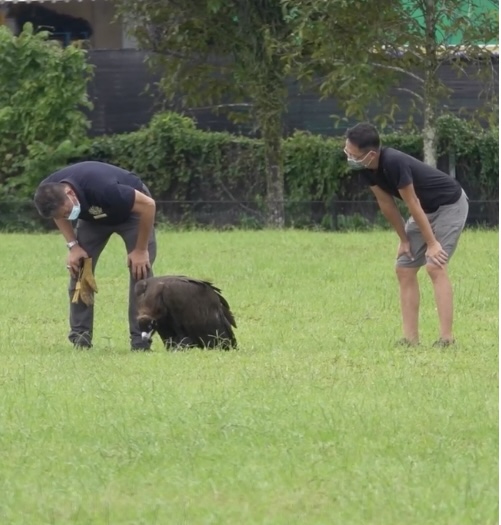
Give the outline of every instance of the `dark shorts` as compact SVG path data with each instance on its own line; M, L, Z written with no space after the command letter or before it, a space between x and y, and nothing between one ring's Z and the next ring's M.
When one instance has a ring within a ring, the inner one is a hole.
M448 255L450 260L457 246L466 221L469 209L468 199L463 189L461 196L457 202L449 205L440 206L437 211L427 214L431 227L437 240ZM400 256L395 263L399 267L405 267L414 268L424 266L427 262L425 254L427 247L426 243L419 228L411 216L406 223L405 228L411 251L414 257L414 261L405 255Z

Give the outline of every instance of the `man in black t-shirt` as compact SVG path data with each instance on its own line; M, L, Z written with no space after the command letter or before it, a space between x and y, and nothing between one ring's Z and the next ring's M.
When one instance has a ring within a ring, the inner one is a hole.
M147 188L137 176L116 166L100 162L89 161L74 164L55 172L42 181L36 191L34 201L38 211L43 218L52 218L67 242L68 249L67 268L70 273L70 327L69 340L77 347L88 348L92 346L94 305L88 306L81 302L75 303L71 302L82 260L91 257L94 270L101 253L113 233L120 235L125 243L130 274L129 289L129 327L132 350L148 350L151 345L142 340L140 330L136 320L136 308L134 286L136 281L153 275L152 268L156 255L156 243L154 225L156 206ZM71 223L77 219L75 231Z
M453 317L453 292L446 268L456 248L468 215L468 199L460 184L450 176L398 150L381 146L379 135L375 127L367 123L361 123L348 130L346 134L345 154L351 167L362 172L362 176L373 192L383 214L392 225L400 239L397 252L396 271L399 283L404 336L403 343L413 345L419 342L418 322L420 297L417 274L420 267L425 265L433 284L440 326L440 338L435 344L439 346L449 346L454 340L452 331ZM393 197L403 200L408 208L411 217L404 223Z

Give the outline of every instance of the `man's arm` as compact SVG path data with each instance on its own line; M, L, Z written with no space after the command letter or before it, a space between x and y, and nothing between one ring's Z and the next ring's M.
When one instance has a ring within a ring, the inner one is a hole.
M370 187L376 198L381 211L385 217L393 227L399 237L401 242L407 242L407 238L405 230L405 223L392 196L377 186L370 186Z
M89 257L84 248L77 244L75 244L70 250L66 261L68 269L74 278L77 276L80 266L81 259L84 259ZM54 219L54 221L68 243L76 240L76 236L71 221L64 219Z
M437 242L427 217L422 208L414 189L413 179L411 169L405 158L399 156L392 159L387 167L387 171L398 189L399 193L419 228L428 247L432 246Z
M427 245L427 249L425 253L427 259L434 263L436 265L441 268L448 262L448 255L437 240L434 234L428 219L420 204L419 200L416 195L413 184L410 184L398 190L407 206L411 214L419 228Z
M138 234L136 242L135 250L142 251L146 251L148 248L148 243L150 235L154 225L156 206L155 201L151 198L136 190L135 191L135 200L131 211L139 215L139 221Z
M403 188L399 188L399 192L407 206L411 215L414 219L420 230L426 243L430 247L437 242L428 219L420 204L419 200L416 195L413 184L409 184Z
M76 237L71 221L64 219L53 219L56 225L66 240L67 243L71 242L76 240Z
M151 198L135 190L135 200L131 211L139 215L139 220L138 233L135 247L128 255L128 263L131 268L132 275L137 280L146 278L151 265L149 258L148 247L149 238L154 226L154 222L156 207L155 201Z

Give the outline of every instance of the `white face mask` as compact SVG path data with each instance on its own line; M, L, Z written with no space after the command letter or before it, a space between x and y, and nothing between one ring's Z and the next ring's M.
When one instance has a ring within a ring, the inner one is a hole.
M79 217L81 210L80 203L77 201L76 205L72 200L72 206L73 204L72 210L68 216L68 220L72 220L71 221L75 220ZM68 199L69 197L71 201L71 199L68 194Z
M360 159L356 159L350 156L346 150L345 148L344 152L347 156L347 161L349 165L352 169L357 170L367 169L367 165L365 165L364 161L365 161L367 157L371 152L369 151L364 157Z

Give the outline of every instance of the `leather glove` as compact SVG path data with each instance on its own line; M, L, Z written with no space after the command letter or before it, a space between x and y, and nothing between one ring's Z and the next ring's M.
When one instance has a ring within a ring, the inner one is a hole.
M97 286L92 269L92 259L91 257L83 259L83 263L80 269L75 291L73 296L72 303L76 303L80 300L88 306L94 304L94 293L98 292Z

